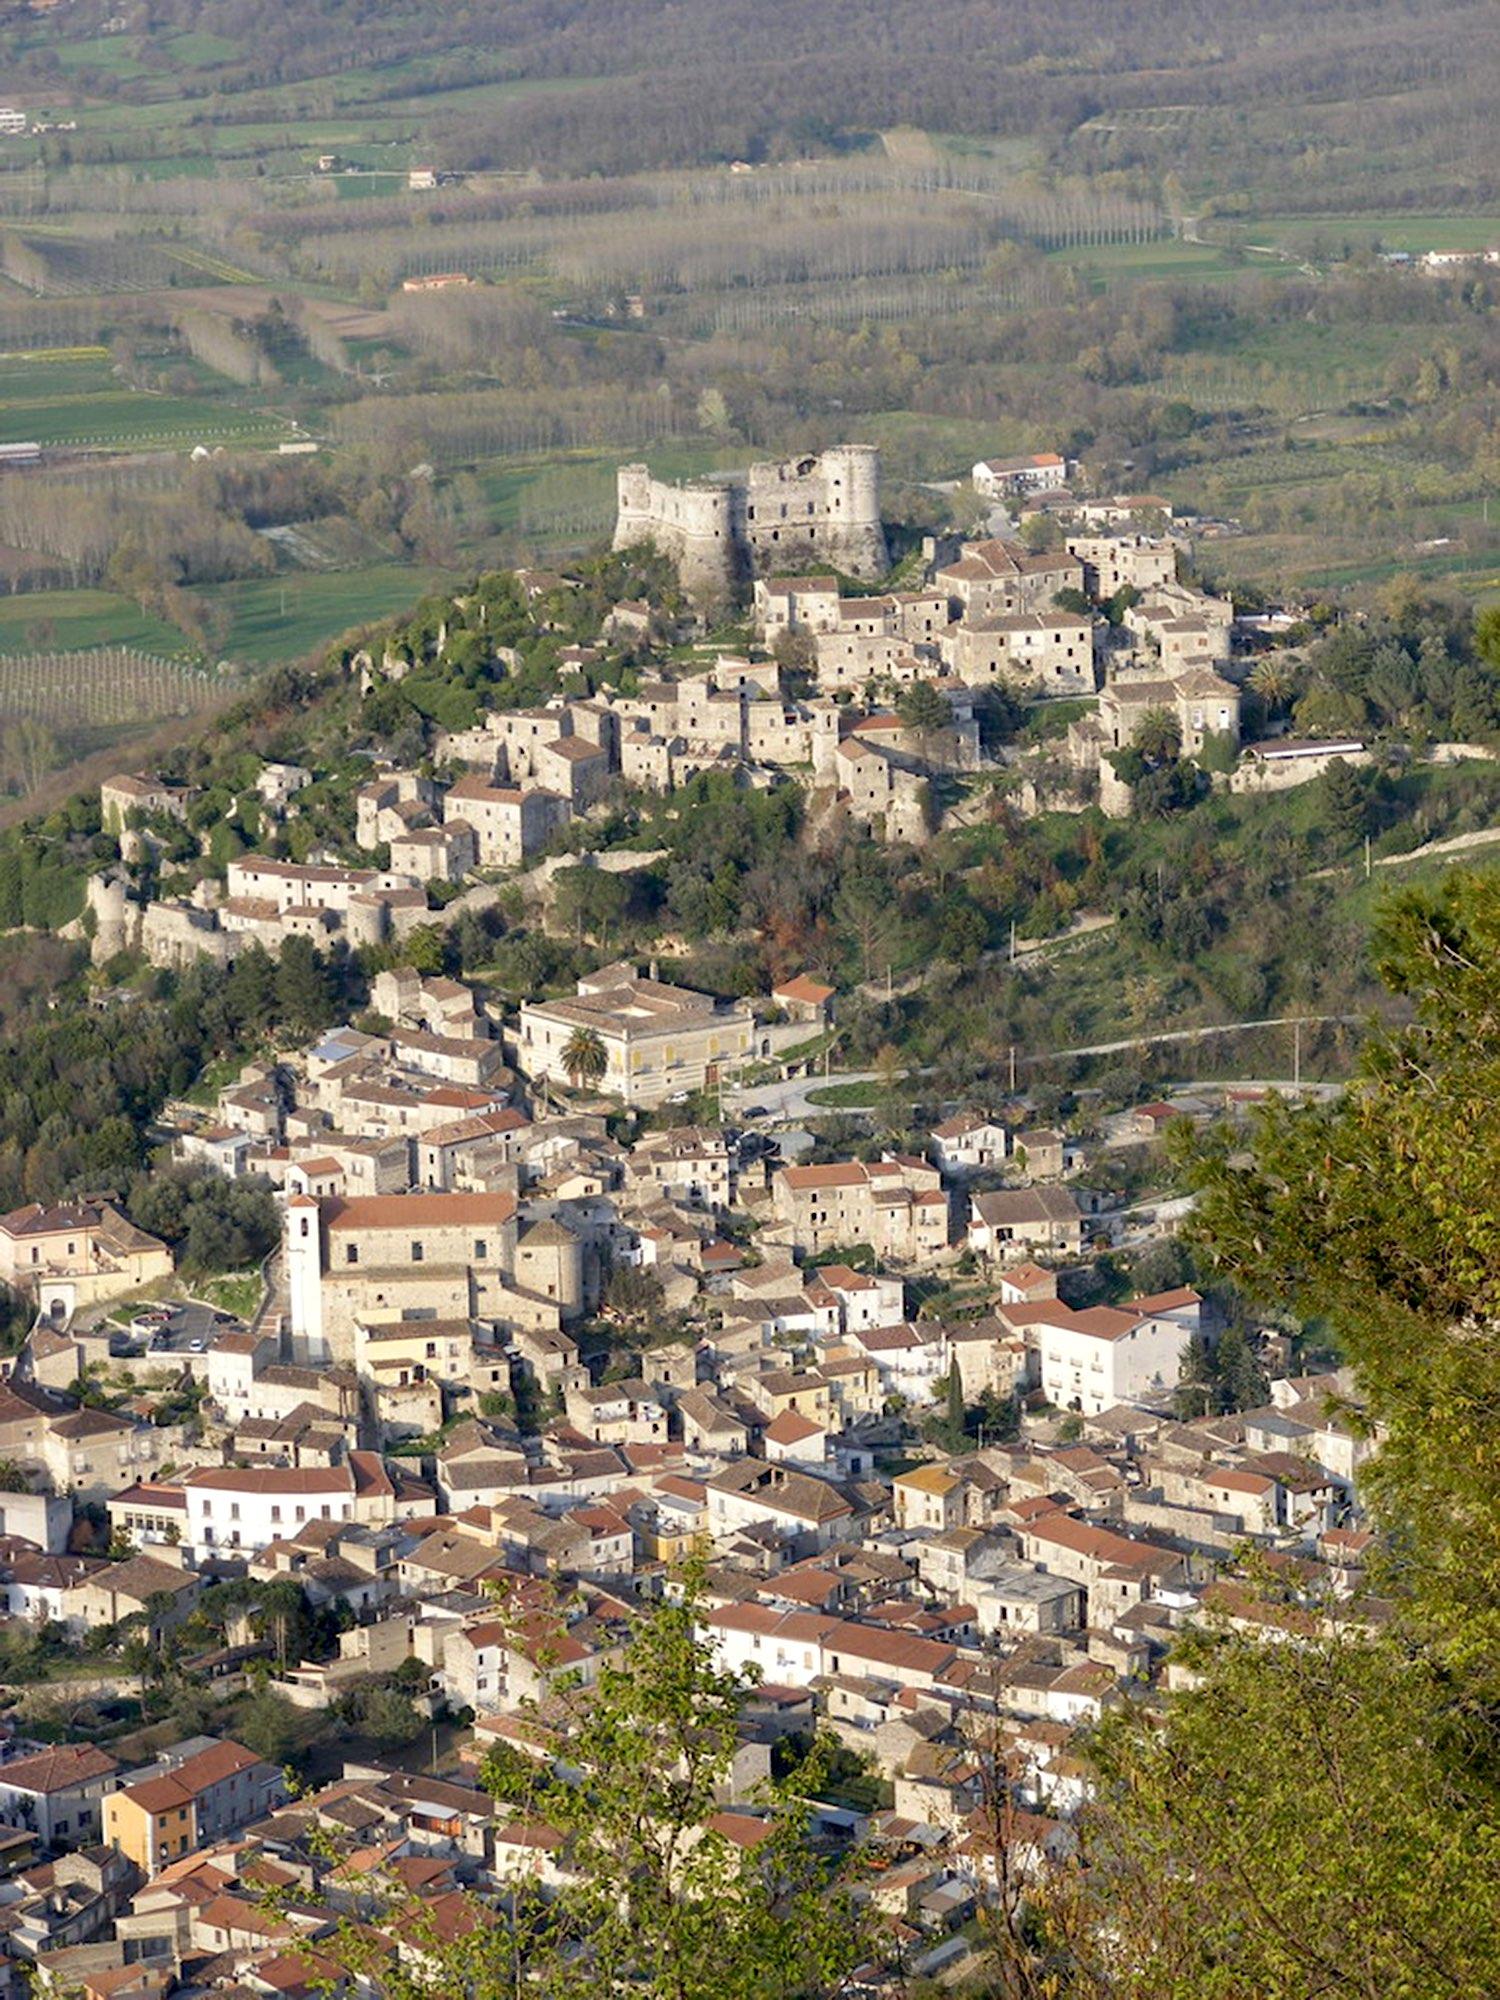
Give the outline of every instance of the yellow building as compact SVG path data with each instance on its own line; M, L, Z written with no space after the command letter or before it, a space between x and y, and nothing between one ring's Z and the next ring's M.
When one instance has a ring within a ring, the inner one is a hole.
M189 1790L173 1774L148 1779L128 1789L113 1793L103 1801L103 1838L151 1877L198 1846L196 1801Z
M896 1527L905 1529L924 1528L944 1531L963 1524L964 1503L963 1482L956 1474L939 1465L923 1465L897 1476L892 1483Z
M81 1307L118 1297L174 1272L173 1255L164 1243L137 1227L111 1203L84 1201L49 1207L33 1202L0 1218L0 1281L29 1295L41 1311L63 1308L62 1317Z

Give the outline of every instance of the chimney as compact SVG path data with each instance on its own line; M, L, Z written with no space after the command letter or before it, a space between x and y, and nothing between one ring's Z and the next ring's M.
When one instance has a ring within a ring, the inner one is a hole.
M652 983L657 983L659 978L658 969L658 961L654 956L649 962L649 978Z

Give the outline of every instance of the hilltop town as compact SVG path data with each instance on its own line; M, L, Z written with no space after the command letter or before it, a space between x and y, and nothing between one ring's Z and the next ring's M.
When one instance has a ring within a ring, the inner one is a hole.
M359 1983L338 1952L362 1873L460 1939L483 1903L578 1887L578 1839L532 1804L517 1769L566 1774L587 1726L575 1693L609 1686L651 1617L687 1594L695 1646L738 1690L734 1743L698 1837L747 1858L782 1825L772 1781L815 1739L831 1759L800 1836L832 1870L859 1855L864 1989L983 1959L984 1914L1068 1860L1094 1784L1081 1747L1099 1721L1167 1693L1182 1635L1207 1624L1271 1643L1385 1617L1365 1575L1376 1544L1360 1479L1375 1445L1352 1379L1283 1313L1256 1308L1194 1267L1174 1134L1233 1135L1280 1085L1180 1087L1129 1103L1010 1084L882 1121L826 1115L850 995L807 962L754 990L712 993L602 943L640 850L607 844L621 798L696 799L706 779L771 805L794 788L876 843L920 850L985 779L1001 779L1015 811L1136 813L1153 772L1191 767L1204 787L1278 789L1363 753L1358 741L1240 743L1243 691L1256 646L1225 601L1179 579L1183 537L1135 503L1077 501L1047 458L974 469L1048 533L929 543L907 586L858 596L832 571L787 575L750 547L738 650L706 636L689 594L615 598L585 644L554 632L553 658L579 682L538 700L429 712L427 735L335 771L314 738L219 773L121 772L103 783L83 922L104 1009L127 1007L126 975L308 981L321 1019L160 1095L145 1178L0 1215L0 1279L24 1309L24 1335L0 1386L0 1658L11 1696L0 1753L3 1944L10 1975L103 1997ZM535 573L497 580L348 651L329 684L366 719L483 663L497 687L528 672L527 636L564 622L583 580ZM447 944L500 909L593 941L578 973L509 997ZM994 737L992 701L1020 711L1063 696L1078 704L1043 748ZM206 1278L217 1246L233 1212L246 1267ZM413 1931L397 1948L421 1972L439 1944Z

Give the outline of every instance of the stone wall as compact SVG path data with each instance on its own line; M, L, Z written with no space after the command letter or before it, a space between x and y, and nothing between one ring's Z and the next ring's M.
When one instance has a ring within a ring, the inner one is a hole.
M797 459L752 465L744 474L725 474L679 484L653 479L647 466L637 463L618 468L616 550L650 540L678 564L684 588L698 596L732 594L755 576L794 574L804 569L833 569L864 578L880 577L889 564L879 508L879 453L874 446L850 445Z

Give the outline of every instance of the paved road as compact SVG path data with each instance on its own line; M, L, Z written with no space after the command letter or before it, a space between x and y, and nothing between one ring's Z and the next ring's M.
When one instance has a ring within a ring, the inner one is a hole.
M811 1116L826 1116L835 1108L811 1103L809 1093L834 1085L875 1081L877 1072L835 1070L826 1078L821 1075L745 1087L733 1098L727 1090L725 1097L725 1116L728 1123L745 1122L747 1111L761 1106L768 1116L761 1122L790 1123Z
M1059 1059L1122 1053L1136 1049L1185 1043L1227 1033L1275 1028L1308 1027L1329 1024L1363 1025L1368 1017L1363 1015L1312 1015L1236 1021L1133 1037L1102 1043L1016 1056L1018 1068Z

